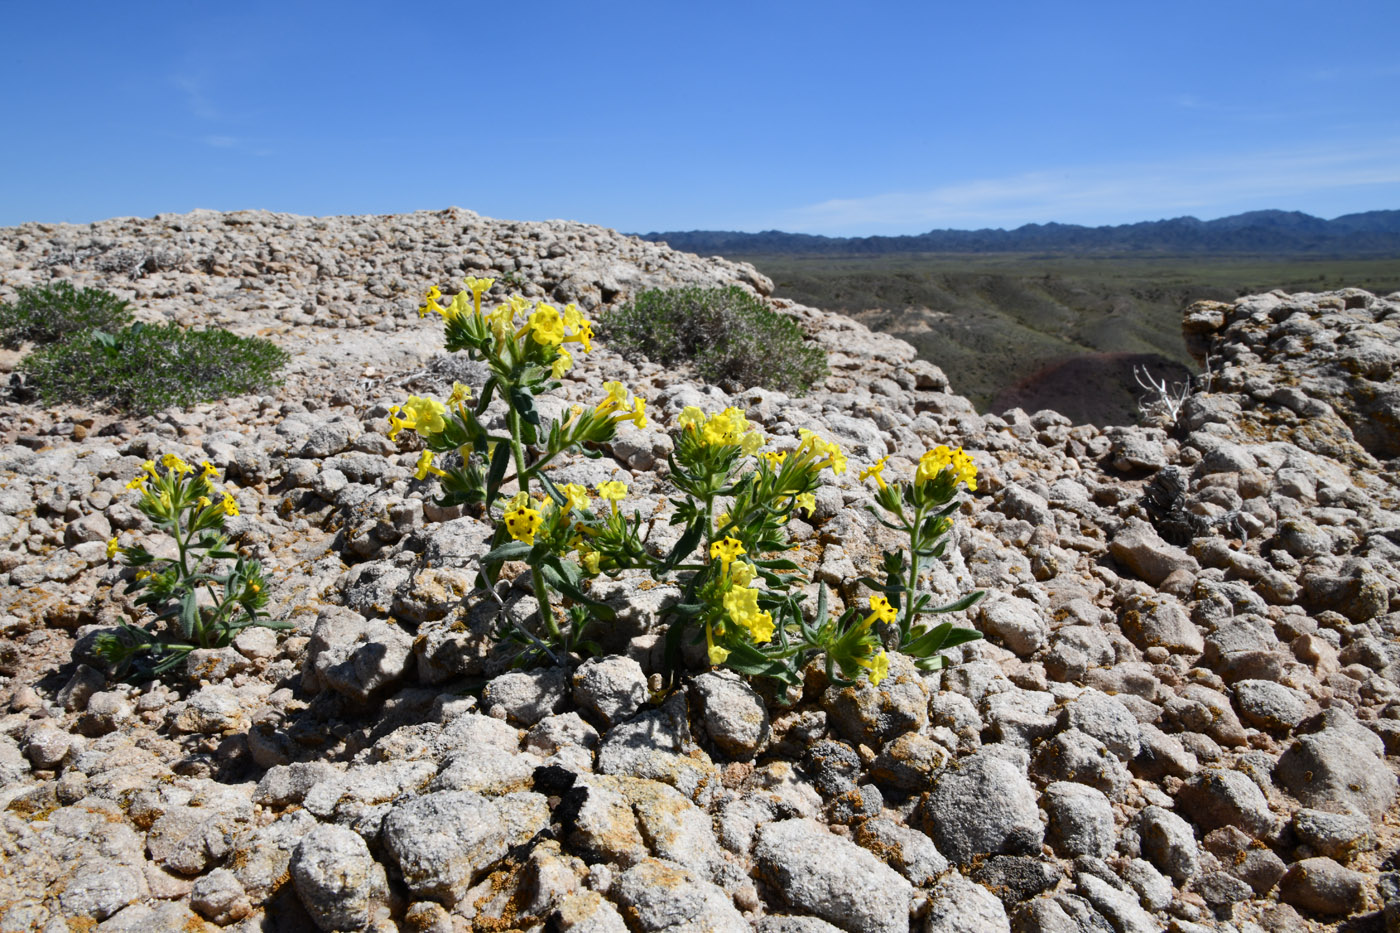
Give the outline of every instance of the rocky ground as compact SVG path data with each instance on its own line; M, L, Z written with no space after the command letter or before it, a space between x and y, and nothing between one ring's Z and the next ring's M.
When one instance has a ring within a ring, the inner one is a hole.
M814 674L801 695L761 695L734 677L697 669L678 692L656 692L658 614L677 590L625 575L594 587L621 610L602 656L571 670L508 672L489 632L498 613L526 619L535 607L522 582L473 593L474 566L489 532L476 518L433 506L434 484L411 479L416 452L385 437L387 405L473 377L473 369L439 353L440 328L413 313L425 286L483 273L530 296L576 301L595 314L649 285L738 283L766 295L770 284L749 267L693 257L585 225L505 223L454 210L401 216L329 218L210 212L74 226L32 224L0 231L0 294L55 278L103 286L135 301L139 317L268 336L295 355L281 390L139 419L11 401L0 406L0 930L231 930L924 931L1384 930L1400 928L1396 763L1400 731L1400 295L1275 293L1186 309L1184 329L1214 377L1166 426L1095 429L1049 411L982 416L906 344L815 308L785 307L832 356L829 382L807 398L698 385L686 371L626 362L601 345L568 376L564 401L594 401L604 378L619 378L651 401L652 427L622 432L603 459L564 464L564 481L625 480L657 543L667 542L666 431L683 405L739 405L775 439L809 427L843 443L857 469L887 454L897 475L932 444L963 444L983 477L959 517L955 546L927 583L946 597L985 587L990 595L963 620L987 633L946 672L921 674L900 657L880 687L829 688ZM285 633L249 630L231 648L196 654L180 678L135 687L107 681L91 654L93 634L133 612L103 542L154 540L123 487L145 458L169 451L224 470L242 511L229 527L242 550L265 561ZM801 562L845 600L888 542L852 469L823 488L811 520L792 522Z

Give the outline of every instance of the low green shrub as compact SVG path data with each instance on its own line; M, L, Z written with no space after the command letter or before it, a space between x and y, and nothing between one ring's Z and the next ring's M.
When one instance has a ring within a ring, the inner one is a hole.
M138 323L112 333L92 330L34 352L20 363L45 404L103 402L114 408L140 414L151 413L170 406L186 407L202 402L260 390L276 382L274 375L290 356L269 340L240 337L222 329L186 330L176 325L150 325Z
M0 345L13 349L24 343L51 344L89 330L114 331L130 323L132 318L129 303L104 290L92 288L77 289L68 282L58 282L50 285L18 288L16 300L10 304L0 304Z
M733 286L722 289L684 288L647 291L608 315L602 323L603 336L625 357L642 356L664 365L691 361L702 378L710 383L775 389L796 395L804 393L823 380L827 373L826 354L820 347L807 343L793 319L772 310L742 288Z

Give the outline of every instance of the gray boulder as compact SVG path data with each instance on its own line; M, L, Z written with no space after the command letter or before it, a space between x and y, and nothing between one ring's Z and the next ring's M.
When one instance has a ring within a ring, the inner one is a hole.
M413 798L395 805L384 820L381 837L387 850L399 866L404 881L416 895L455 904L479 878L507 853L507 829L497 808L489 801L475 793L463 791L443 791Z
M588 658L574 673L572 681L572 693L574 701L580 708L595 715L605 728L631 717L646 702L648 691L646 675L638 661L622 656Z
M1037 851L1044 836L1035 790L1026 776L1024 751L1020 753L1019 763L1013 754L992 749L985 749L962 760L959 767L941 772L930 793L921 804L918 813L923 828L933 838L939 849L957 864L968 864L978 854L1018 854Z
M1331 728L1298 738L1280 758L1274 772L1274 780L1307 807L1338 812L1356 812L1379 821L1395 800L1397 789L1395 776L1371 746L1356 737L1365 729L1354 725L1347 728Z
M905 933L909 928L909 905L914 891L909 882L869 852L846 839L832 834L825 826L813 820L794 819L764 824L756 833L753 854L758 875L767 882L793 907L821 918L850 933Z
M727 756L742 760L750 759L767 745L770 730L768 713L763 699L744 681L731 674L707 673L694 678L693 685L703 704L703 719L706 731L712 740Z
M331 689L356 702L364 702L403 681L410 673L414 664L413 637L401 628L383 620L366 618L351 610L341 607L326 607L321 610L307 648L303 669L304 685L310 690Z
M1049 819L1049 833L1051 844L1062 857L1071 858L1082 855L1105 858L1115 850L1117 837L1112 805L1102 792L1082 784L1067 782L1055 782L1046 788L1042 800Z
M750 926L723 890L685 867L659 859L647 858L625 872L616 880L611 893L619 905L634 919L635 927L645 933L750 933Z
M383 867L374 860L363 838L349 828L323 823L305 835L295 849L290 862L290 872L298 897L319 928L324 931L362 930L375 920L388 915L388 887Z

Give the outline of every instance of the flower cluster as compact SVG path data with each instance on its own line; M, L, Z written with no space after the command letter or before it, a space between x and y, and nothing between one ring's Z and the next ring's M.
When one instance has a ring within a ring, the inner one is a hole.
M921 484L933 481L941 476L945 470L951 468L953 485L965 484L969 490L976 490L977 468L971 457L965 453L961 447L950 450L947 446L939 445L920 457L914 481ZM881 459L880 466L885 462Z
M669 522L683 527L668 550L649 545L639 511L625 512L626 485L612 480L593 487L552 482L546 468L566 451L596 457L624 423L648 428L647 402L616 380L603 383L603 397L591 406L574 405L545 425L536 410L535 396L560 386L556 380L573 364L566 346L591 347L592 325L573 305L533 304L514 294L488 312L481 305L494 280L469 278L466 289L445 302L439 289L430 289L419 314L437 313L444 320L445 346L486 362L490 375L478 391L457 384L446 401L412 395L389 413L391 439L410 431L423 443L414 477L438 482L442 505L469 505L496 519L494 536L481 562L480 586L493 586L508 561L525 565L540 609L537 624L501 621L501 635L522 645L518 663L562 663L588 648L590 626L614 619L614 609L591 596L589 579L639 569L658 580L674 578L684 592L669 614L667 657L676 660L685 641L703 647L708 660L745 674L799 683L807 661L823 656L831 682L849 682L862 676L877 684L888 675L889 659L881 640L909 606L896 588L875 586L867 615L850 606L837 617L826 612L826 590L820 589L815 623L801 606L801 566L786 557L790 518L799 510L813 516L823 474L845 474L849 461L840 446L807 429L765 451L770 439L737 406L709 412L688 405L677 416L667 478L677 492ZM936 469L937 483L916 482L918 509L952 495L951 476L975 479L975 469L959 450ZM505 432L486 426L484 414L493 397L506 403ZM878 481L881 495L891 495L882 460L860 475ZM918 651L929 642L901 639L901 650Z
M737 446L745 456L755 454L764 443L764 437L759 431L751 428L744 413L731 406L707 416L696 406L685 406L677 419L677 424L684 431L695 436L702 444L712 447Z
M175 540L175 558L158 558L140 544L122 546L116 536L107 543L108 560L120 557L135 571L126 588L137 595L135 604L148 607L165 627L151 630L128 624L99 637L96 650L120 672L145 678L172 670L192 649L226 647L241 629L254 625L285 629L286 623L271 622L264 610L267 594L259 562L246 560L231 549L222 532L225 519L239 514L238 503L230 491L217 489L218 469L205 460L198 470L176 454L166 453L159 461L147 460L126 487L141 494L138 509Z
M968 609L984 595L979 590L944 606L932 607L930 594L916 594L921 560L938 558L943 552L942 538L950 529L959 485L976 490L977 465L961 447L953 449L940 445L920 456L911 485L884 479L888 458L882 458L858 474L862 481L873 480L876 485L875 501L886 514L884 518L871 506L881 523L908 536L908 559L903 549L883 553L884 582L864 578L863 582L880 592L881 606L872 605L880 614L878 621L898 625L900 651L914 658L922 668L935 669L945 664L942 651L981 637L977 631L954 627L948 622L930 628L919 622L919 615L948 613Z

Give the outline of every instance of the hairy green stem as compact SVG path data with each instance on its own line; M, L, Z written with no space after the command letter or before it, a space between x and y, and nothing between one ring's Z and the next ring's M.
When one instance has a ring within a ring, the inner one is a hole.
M901 638L903 643L908 643L914 622L915 595L919 572L918 537L923 520L923 508L916 509L915 520L910 529L910 567L906 589L906 597L901 624Z
M553 614L547 585L540 570L532 565L531 569L532 581L541 617L552 639L558 641L562 636ZM529 493L529 474L527 473L521 436L520 416L512 406L509 411L508 421L511 434L512 452L516 467L516 472L521 492Z

